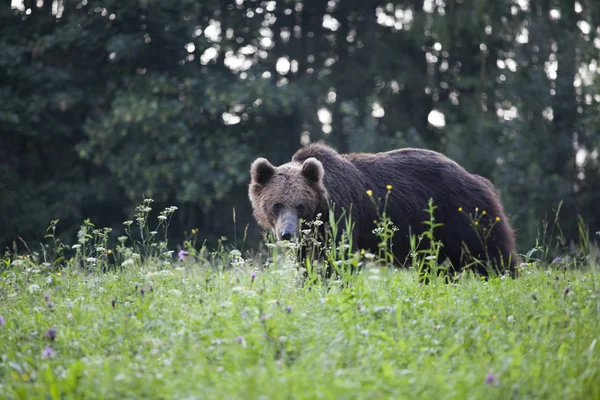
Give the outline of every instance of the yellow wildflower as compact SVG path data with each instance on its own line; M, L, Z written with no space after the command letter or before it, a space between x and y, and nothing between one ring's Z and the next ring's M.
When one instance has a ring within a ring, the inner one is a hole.
M474 221L474 225L477 226L478 226L479 222L478 221Z
M482 215L486 215L486 211L484 209L482 212Z
M502 219L501 218L497 216L496 216L495 220L498 222Z
M108 255L111 255L112 254L112 250L110 249L108 249L107 252Z
M192 229L192 231L191 231L193 235L196 235L198 231L198 229Z
M392 189L392 185L388 184L386 187L388 191Z
M461 207L459 207L458 210L460 212L462 212L463 208Z
M364 255L366 252L366 250L364 249L361 250L361 255Z
M57 276L61 277L59 276L62 276L62 274L63 273L59 272L58 271Z
M372 197L373 193L372 190L367 190L366 193L369 197Z

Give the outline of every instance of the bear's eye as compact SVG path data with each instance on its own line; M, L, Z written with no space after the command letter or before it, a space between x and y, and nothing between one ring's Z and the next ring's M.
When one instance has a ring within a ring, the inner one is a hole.
M277 214L283 207L284 206L280 203L277 203L272 206L272 208L273 212Z
M301 204L296 206L297 213L300 215L304 214L305 208L305 206Z

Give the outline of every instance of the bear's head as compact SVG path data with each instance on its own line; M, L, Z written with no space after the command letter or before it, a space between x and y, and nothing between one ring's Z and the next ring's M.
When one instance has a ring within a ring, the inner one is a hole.
M290 240L298 236L301 228L300 220L309 221L313 220L319 212L323 212L323 207L327 207L328 193L323 183L324 171L322 163L315 158L309 158L300 163L293 161L276 167L264 158L258 158L251 164L251 182L249 188L249 197L252 205L254 217L263 228L273 230L278 240Z

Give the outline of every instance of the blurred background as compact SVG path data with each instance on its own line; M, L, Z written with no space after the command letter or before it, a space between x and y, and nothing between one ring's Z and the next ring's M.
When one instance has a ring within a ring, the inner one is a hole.
M560 222L565 238L577 240L579 216L594 235L600 228L600 176L598 150L600 143L600 6L593 0L413 0L398 1L330 0L245 1L135 0L11 0L0 5L0 245L21 247L20 236L33 247L42 240L51 220L60 219L57 231L72 244L79 227L87 217L98 227L113 227L115 237L145 196L153 198L156 211L175 204L178 208L169 231L173 242L197 227L199 240L214 244L220 236L240 239L248 226L247 248L260 239L247 196L250 164L258 155L283 164L303 144L323 140L341 151L382 151L409 146L438 150L497 184L517 234L521 253L535 245L545 217L551 221L562 200Z

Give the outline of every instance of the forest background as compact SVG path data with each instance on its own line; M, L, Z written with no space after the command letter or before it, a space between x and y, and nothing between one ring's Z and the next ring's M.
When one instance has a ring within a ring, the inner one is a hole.
M248 247L260 239L247 196L250 163L259 155L276 164L286 162L300 146L323 139L341 152L362 151L375 152L410 146L437 150L496 183L517 233L521 252L533 247L546 217L551 222L560 203L560 225L565 238L577 240L579 217L593 234L600 229L600 134L600 8L591 0L409 0L401 1L329 0L247 1L137 0L71 1L11 0L0 7L0 246L9 247L40 242L52 220L60 219L56 230L70 242L85 219L119 233L145 196L155 200L156 209L177 205L169 235L179 241L194 228L199 238L213 244L222 236L241 239L246 231Z

